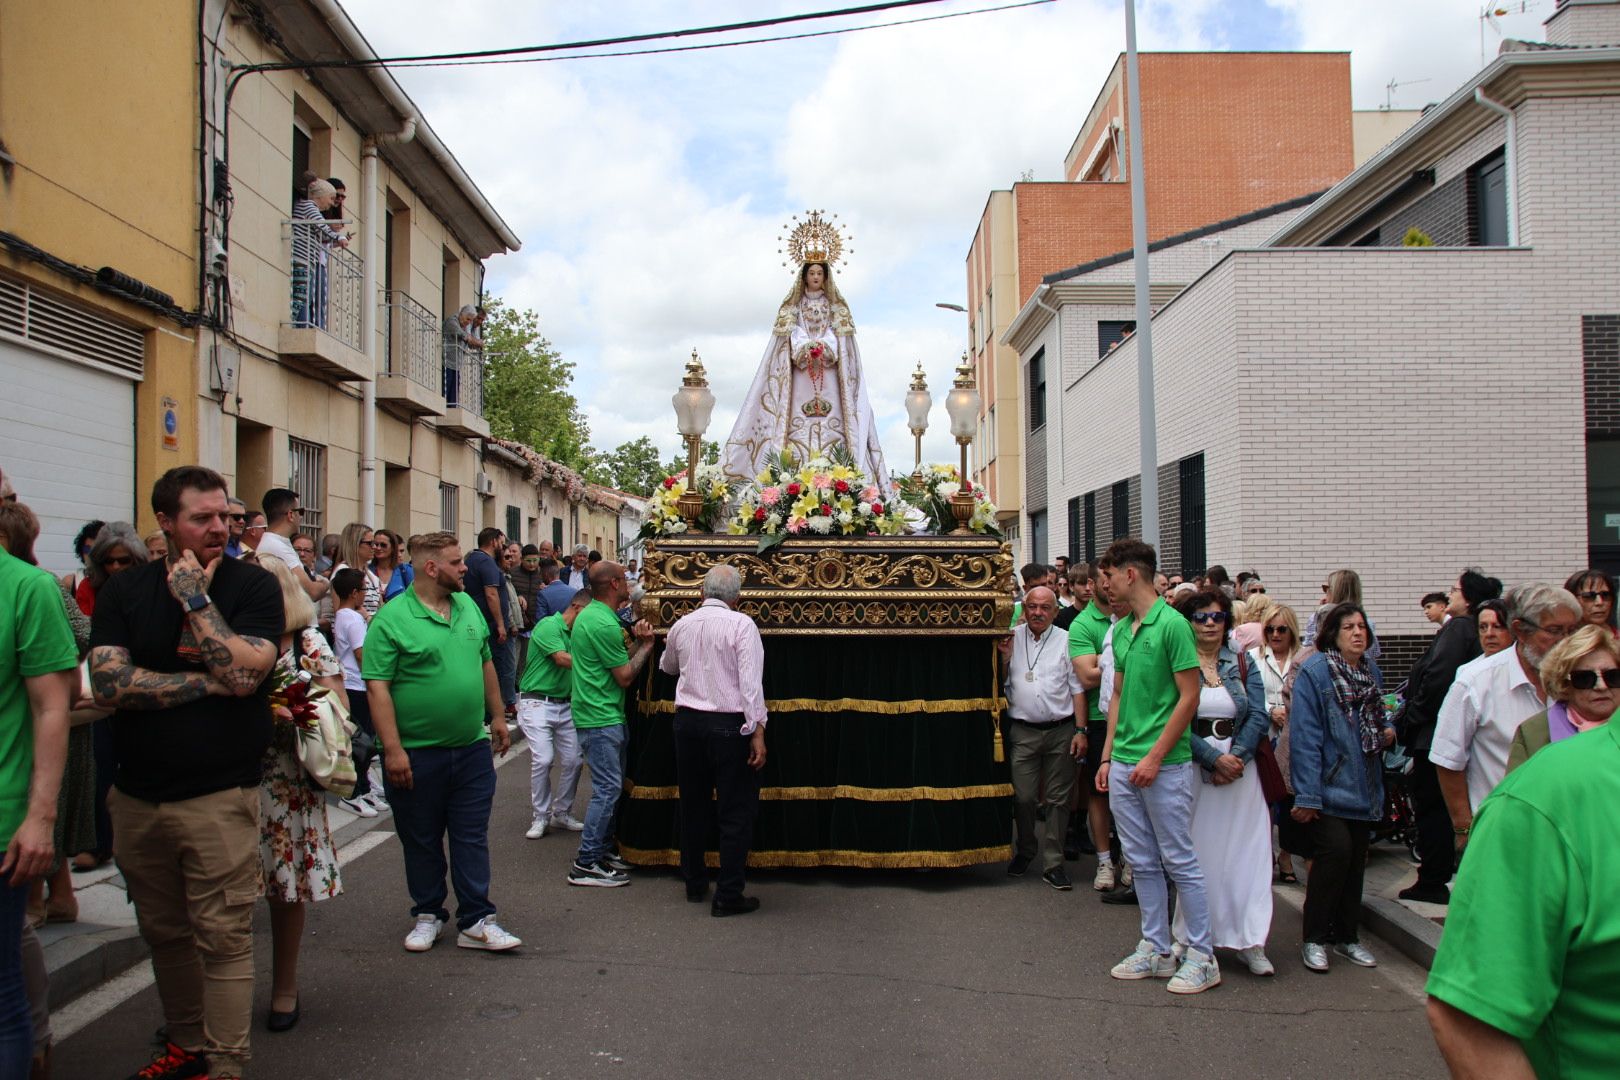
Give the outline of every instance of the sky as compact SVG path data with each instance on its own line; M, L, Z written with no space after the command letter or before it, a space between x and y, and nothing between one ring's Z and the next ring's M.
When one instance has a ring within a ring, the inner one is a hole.
M534 309L551 344L576 365L576 392L600 450L648 434L669 458L679 446L670 399L692 349L700 351L718 402L708 436L723 443L763 354L774 315L792 280L776 240L793 214L814 208L838 214L854 251L835 271L855 321L869 389L890 468L908 468L913 453L902 402L913 366L922 361L936 403L923 449L927 460L955 460L942 402L967 338L966 316L935 305L966 302L966 253L989 193L1021 178L1059 180L1067 150L1124 42L1124 7L1114 0L1059 0L1051 4L836 36L666 55L477 67L397 69L396 77L522 242L521 251L488 260L486 288L517 308ZM1480 0L1139 0L1138 39L1142 50L1350 50L1354 107L1380 108L1392 79L1396 109L1443 99L1481 66ZM672 30L847 6L813 0L720 0L515 4L507 0L344 0L344 7L381 56L508 47ZM852 26L998 6L1010 0L951 0L936 5L792 26L745 36ZM1539 41L1554 0L1531 0L1528 12L1498 19L1505 35ZM1485 28L1486 56L1494 56L1499 35Z

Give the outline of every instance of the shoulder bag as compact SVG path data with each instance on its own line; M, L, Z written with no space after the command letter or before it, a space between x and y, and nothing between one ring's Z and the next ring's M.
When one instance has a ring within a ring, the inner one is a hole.
M1264 799L1269 804L1281 803L1286 799L1288 792L1274 749L1268 736L1263 733L1255 748L1254 761ZM1247 650L1238 653L1238 664L1240 679L1246 687L1249 669Z

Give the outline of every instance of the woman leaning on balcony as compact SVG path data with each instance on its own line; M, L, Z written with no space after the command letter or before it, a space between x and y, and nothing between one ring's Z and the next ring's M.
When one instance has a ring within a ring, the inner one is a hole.
M292 321L295 326L325 328L327 324L327 249L331 247L347 248L349 241L347 236L325 224L324 212L335 203L336 190L330 183L306 171L295 190L292 217Z

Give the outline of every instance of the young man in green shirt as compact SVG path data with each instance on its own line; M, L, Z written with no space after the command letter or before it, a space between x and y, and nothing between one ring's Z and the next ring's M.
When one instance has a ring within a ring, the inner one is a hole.
M580 771L580 754L570 706L572 657L569 651L571 629L579 612L592 600L588 591L579 590L564 610L540 619L533 628L526 663L518 684L519 695L517 721L530 745L532 822L525 835L529 839L541 839L552 825L582 832L583 826L570 815ZM551 765L561 758L561 777L555 801L550 782Z
M1112 638L1115 678L1108 714L1107 742L1098 767L1096 789L1107 792L1125 858L1132 864L1143 935L1135 950L1111 970L1113 977L1126 980L1168 977L1170 992L1190 995L1212 988L1222 980L1213 956L1210 916L1204 878L1192 845L1191 820L1199 772L1192 759L1188 730L1200 700L1200 666L1191 624L1156 594L1156 553L1151 545L1128 537L1114 542L1105 553L1109 594L1126 601L1130 612L1115 626ZM1175 883L1188 930L1187 952L1178 966L1173 956L1166 873Z
M487 833L496 783L492 750L504 756L510 745L486 620L462 588L466 567L457 538L447 531L413 537L410 547L415 576L411 586L379 611L368 628L362 663L372 721L384 756L385 787L404 855L415 924L404 941L406 951L425 952L432 948L448 924L445 843L448 835L450 877L457 896L458 947L504 952L522 941L499 926L488 895L491 876ZM493 718L488 734L483 726L486 708Z
M1469 1078L1594 1077L1615 1075L1620 1055L1620 906L1620 861L1615 858L1614 808L1620 804L1620 722L1613 721L1543 749L1509 775L1479 807L1452 894L1445 929L1427 982L1429 1021L1452 1076ZM1616 673L1610 658L1602 677Z
M572 712L584 760L590 769L592 789L579 851L566 879L572 885L610 887L628 885L627 865L609 851L612 816L623 786L623 756L626 739L624 691L641 671L653 647L653 630L645 620L634 623L635 653L626 650L624 632L615 612L630 596L624 567L604 559L589 569L589 590L593 599L576 617L571 634Z
M1071 662L1087 696L1085 727L1088 748L1081 776L1082 785L1094 783L1098 760L1102 757L1106 742L1107 717L1100 704L1101 657L1103 643L1113 622L1104 561L1100 559L1089 569L1093 597L1075 616L1068 628L1068 649ZM1117 877L1112 858L1110 840L1111 821L1106 798L1099 793L1087 796L1087 819L1098 860L1092 888L1098 892L1110 892L1117 883L1128 887L1128 863Z

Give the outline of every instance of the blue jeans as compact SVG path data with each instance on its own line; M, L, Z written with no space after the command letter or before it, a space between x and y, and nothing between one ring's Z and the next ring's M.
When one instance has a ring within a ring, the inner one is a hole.
M34 1051L31 1012L22 969L21 942L28 889L27 885L15 887L0 881L0 1077L23 1077L28 1075Z
M505 643L497 643L492 636L489 643L502 701L506 706L514 706L518 699L517 684L517 639L509 636Z
M412 899L412 915L432 914L448 922L445 841L448 833L450 879L458 900L456 923L463 930L496 911L488 896L491 880L488 829L496 783L491 743L481 740L466 746L407 749L414 786L404 790L385 780L386 793L404 854L407 887Z
M615 807L623 787L623 753L627 737L625 724L620 723L603 727L578 729L581 755L590 771L591 793L576 862L583 866L593 865L608 853Z
M1140 788L1129 782L1135 764L1114 760L1109 777L1109 802L1125 859L1131 866L1140 910L1141 934L1162 955L1170 955L1172 940L1166 873L1177 887L1178 901L1185 913L1190 947L1212 956L1212 930L1204 876L1192 847L1191 822L1198 775L1197 766L1191 762L1161 767L1152 785Z

